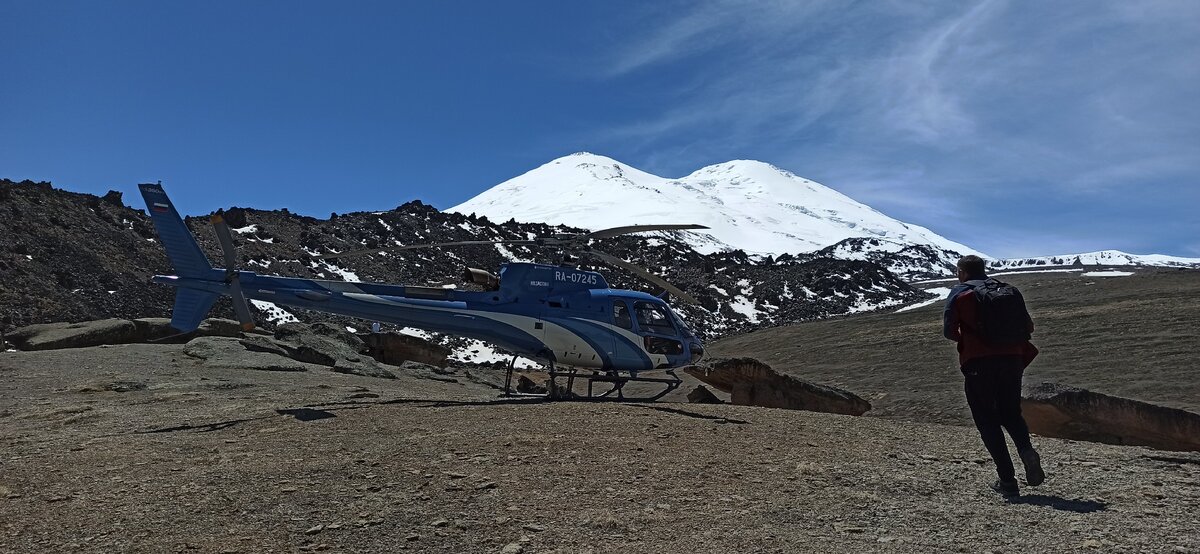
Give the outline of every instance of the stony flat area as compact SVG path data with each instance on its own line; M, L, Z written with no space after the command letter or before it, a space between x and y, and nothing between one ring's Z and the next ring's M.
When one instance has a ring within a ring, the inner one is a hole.
M795 552L1200 552L1200 455L1039 438L1049 481L1008 502L986 488L995 475L972 427L723 405L554 403L502 400L478 378L404 375L394 380L339 374L317 365L297 373L203 367L179 346L132 345L0 355L0 552Z

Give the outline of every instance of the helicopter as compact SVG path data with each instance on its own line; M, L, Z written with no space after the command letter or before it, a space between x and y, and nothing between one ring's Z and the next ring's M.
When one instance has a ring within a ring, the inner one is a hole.
M237 254L230 229L220 211L210 216L224 259L224 269L213 268L160 183L138 185L175 275L155 275L152 282L177 288L170 326L184 334L195 330L221 295L229 296L243 331L253 330L255 324L246 300L256 300L481 340L501 347L514 354L506 367L504 395L517 396L512 387L513 369L519 356L545 363L550 379L547 396L552 399L631 400L622 390L629 383L642 382L664 387L655 395L635 399L653 401L676 389L682 382L673 369L698 362L705 352L700 340L664 299L671 295L695 305L697 300L660 277L626 261L589 247L590 241L645 231L707 229L701 225L633 225L577 234L562 234L525 240L463 241L378 248L317 255L313 258L341 258L393 250L499 244L571 249L632 273L664 289L661 297L634 290L612 289L602 274L569 266L521 262L502 264L497 274L467 267L462 278L485 290L475 291L438 287L307 279L254 273L237 269ZM576 379L586 383L586 394L574 393ZM666 377L644 376L642 372L664 369ZM597 383L609 386L605 391L594 390ZM559 386L558 378L566 378L566 386Z

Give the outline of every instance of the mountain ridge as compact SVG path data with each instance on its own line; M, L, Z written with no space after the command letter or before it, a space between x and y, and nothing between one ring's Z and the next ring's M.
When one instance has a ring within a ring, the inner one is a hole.
M1005 259L992 257L914 224L899 221L836 190L769 163L756 160L739 159L706 166L680 178L662 178L604 155L580 151L551 161L505 181L446 211L596 229L644 223L697 223L709 225L710 230L671 234L701 253L738 250L756 258L805 260L823 258L871 261L910 281L951 274L957 260L964 254L979 254L996 270L1063 265L1132 265L1200 268L1200 258L1133 254L1112 250L1089 253Z
M924 227L896 220L831 188L765 162L753 160L733 160L700 168L681 178L662 178L605 156L584 152L558 158L502 183L446 211L567 225L592 229L646 223L697 223L711 226L711 231L692 234L685 240L700 252L737 249L756 255L795 255L816 251L848 238L881 238L963 253L983 254L970 247L945 238Z

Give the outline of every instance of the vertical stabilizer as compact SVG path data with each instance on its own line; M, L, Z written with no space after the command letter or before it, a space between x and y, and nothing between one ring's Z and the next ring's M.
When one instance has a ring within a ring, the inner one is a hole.
M140 184L139 188L144 199L150 216L156 228L164 248L177 275L184 277L204 278L210 274L211 266L167 195L159 184Z

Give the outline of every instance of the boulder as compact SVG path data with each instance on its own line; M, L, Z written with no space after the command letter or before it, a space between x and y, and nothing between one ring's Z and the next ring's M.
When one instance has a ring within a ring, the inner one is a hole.
M809 383L789 375L779 373L766 364L752 358L737 358L733 359L714 359L700 365L684 367L684 371L707 384L731 395L731 404L804 410L860 416L871 408L870 403L850 392L837 388Z
M1042 383L1027 389L1022 400L1022 411L1031 431L1044 436L1113 444L1148 446L1164 450L1185 451L1200 451L1200 414L1052 383Z
M697 385L692 391L687 394L687 398L690 403L709 404L722 404L724 402L703 385Z
M369 354L378 362L394 365L400 365L406 361L410 361L440 367L446 367L451 350L447 348L417 337L389 331L385 333L377 333L367 334L362 337L369 350Z
M366 355L367 348L361 339L349 332L324 323L311 324L290 323L279 326L276 331L274 343L287 350L289 356L297 360L327 366L335 366L339 360L358 362Z
M220 318L210 318L202 321L201 325L195 331L196 336L242 337L242 329L239 322L232 320Z
M5 339L19 350L43 350L90 347L106 344L121 344L133 342L137 339L138 331L134 323L123 319L106 319L102 320L74 323L58 323L38 324L20 328L6 335Z
M366 344L354 334L332 325L321 323L312 324L290 323L278 327L274 338L260 337L250 337L240 342L245 348L263 353L280 353L298 361L327 366L336 372L392 379L396 376L368 355Z
M198 337L185 344L184 351L185 355L202 360L205 367L228 369L245 369L267 371L307 371L306 365L289 358L268 352L248 350L238 339L229 337Z
M517 392L527 394L547 394L548 390L546 386L537 383L526 375L522 374L517 378L516 390Z
M4 338L18 350L44 350L146 342L178 336L180 342L196 337L214 336L229 337L242 337L242 331L237 321L213 318L204 320L195 332L183 334L171 326L168 318L140 318L134 320L110 319L73 323L53 323L33 325L17 329Z
M132 320L137 332L137 342L144 342L157 340L180 334L180 331L170 326L170 318L140 318Z

